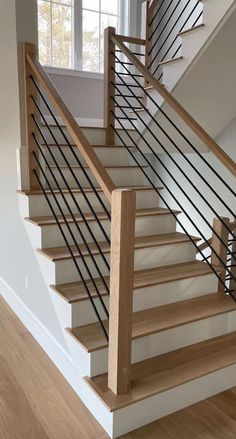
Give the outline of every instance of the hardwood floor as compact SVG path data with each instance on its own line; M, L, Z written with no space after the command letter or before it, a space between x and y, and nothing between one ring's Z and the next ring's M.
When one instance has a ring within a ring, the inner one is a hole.
M85 407L44 352L0 296L0 439L109 439L106 434ZM236 439L236 388L226 392L178 412L122 437L123 439Z

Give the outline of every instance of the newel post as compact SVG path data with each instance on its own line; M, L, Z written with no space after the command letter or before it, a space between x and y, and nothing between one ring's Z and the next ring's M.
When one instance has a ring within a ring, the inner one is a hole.
M146 28L146 33L145 37L146 41L145 50L145 65L148 70L149 68L149 67L151 59L151 55L149 53L151 49L152 42L151 37L153 26L152 22L153 14L153 10L154 9L150 8L150 0L147 0L145 3L145 8Z
M131 358L132 336L133 289L134 255L135 219L135 192L130 190L118 190L113 190L112 197L111 241L111 262L109 319L109 345L108 368L108 387L116 394L123 394L129 392L131 385Z
M231 262L232 266L231 268L231 272L234 277L231 279L230 284L230 289L234 291L236 291L236 280L234 279L235 277L236 278L236 241L235 239L232 243L232 255ZM236 233L236 229L233 229L234 233Z
M35 44L29 43L23 43L23 75L24 97L25 126L25 135L26 143L28 154L28 173L29 189L32 190L39 189L39 185L33 172L33 169L38 169L38 165L33 155L33 150L37 154L39 153L32 135L36 131L35 126L31 114L35 114L35 110L33 102L31 98L32 94L37 99L37 91L30 77L34 75L30 66L27 60L27 53L34 57L37 53L37 49Z
M115 141L115 133L112 126L115 126L115 118L112 112L115 113L115 103L112 97L115 99L115 58L112 52L115 53L115 45L110 36L115 35L116 29L112 27L107 27L104 32L104 126L106 130L106 145L114 145Z
M230 224L229 218L221 217L221 219L215 218L213 222L213 228L216 233L217 234L213 233L212 238L212 247L215 251L211 253L211 262L220 272L220 276L221 280L218 284L218 292L224 292L224 285L226 281L226 276L227 256L227 249L229 236L229 232L225 225L229 228ZM221 240L217 237L220 236Z

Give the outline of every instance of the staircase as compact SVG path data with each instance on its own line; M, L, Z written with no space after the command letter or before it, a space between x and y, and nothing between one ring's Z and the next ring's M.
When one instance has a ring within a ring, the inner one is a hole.
M201 158L218 179L223 180L201 154L202 149L210 149L224 167L235 176L235 164L139 60L125 44L144 44L140 40L118 35L109 27L106 32L106 97L105 128L81 128L77 124L37 59L35 46L24 45L25 79L25 101L27 120L29 187L18 191L21 213L62 329L64 333L69 355L76 371L77 393L111 437L116 437L235 385L236 360L235 251L235 213L227 202L228 196L235 201L235 191L225 183L225 200L211 188L211 204L203 192L200 204L196 195L197 189L184 166L180 170L192 186L189 194L184 194L201 214L201 222L196 223L183 199L170 193L170 187L157 171L153 159L158 160L163 165L159 152L174 160L173 145L177 145L179 154L188 147ZM158 121L160 134L158 138L149 121L156 125L144 94L150 93L150 87L159 97L151 103L160 109L163 102L168 108L169 130ZM199 165L199 169L190 168L191 178L196 172L208 191L209 184ZM214 222L210 222L202 203L213 212ZM220 216L217 209L222 205L227 211L227 217ZM49 123L42 110L46 106L53 123ZM128 65L130 81L123 83ZM145 136L145 131L153 138L150 143ZM175 206L168 199L167 194L172 196ZM176 127L177 118L181 124Z

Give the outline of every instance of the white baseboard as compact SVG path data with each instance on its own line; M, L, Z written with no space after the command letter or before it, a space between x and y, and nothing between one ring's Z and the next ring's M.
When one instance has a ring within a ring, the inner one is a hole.
M55 338L42 323L23 302L11 288L4 279L0 276L0 289L2 297L3 297L17 316L47 354L65 377L69 372L69 375L75 373L76 369L74 364L70 355L59 343Z
M70 355L58 342L42 323L23 302L0 275L0 294L6 301L10 307L39 344L62 374L67 381L92 414L111 438L113 434L113 414L109 412L95 394L85 382L73 363Z

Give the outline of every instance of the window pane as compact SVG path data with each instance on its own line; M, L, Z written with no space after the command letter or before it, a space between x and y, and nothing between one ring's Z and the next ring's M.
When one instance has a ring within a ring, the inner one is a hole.
M55 2L60 4L72 6L72 0L55 0L56 1ZM50 0L53 2L54 0Z
M118 15L119 0L101 0L101 12L102 12L110 14Z
M104 29L110 26L117 28L118 22L118 18L113 16L110 16L105 14L101 14L101 32L100 39L101 37L100 43L101 47L100 58L100 71L103 72L104 68Z
M52 65L56 67L67 68L72 68L72 11L70 7L56 4L52 4Z
M83 70L91 71L95 71L95 72L99 71L99 13L87 11L85 9L83 12L83 51L82 58Z
M50 8L50 4L43 0L38 0L38 22L39 44L39 58L41 63L45 65L51 65L51 31Z
M83 0L83 8L86 9L94 10L95 11L99 11L99 0ZM113 0L109 0L111 1Z

